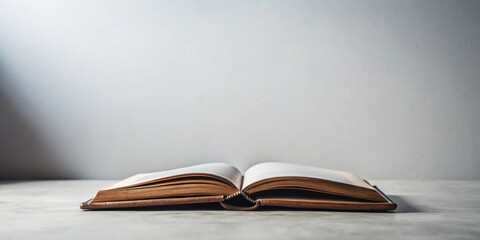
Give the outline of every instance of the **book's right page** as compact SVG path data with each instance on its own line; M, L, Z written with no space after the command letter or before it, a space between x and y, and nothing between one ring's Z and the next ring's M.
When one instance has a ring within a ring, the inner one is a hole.
M301 165L297 164L276 162L267 162L258 164L251 167L245 172L242 187L243 189L247 188L252 184L265 179L281 177L304 177L322 179L335 182L353 185L365 188L371 189L373 188L360 178L353 174L348 172L332 170Z

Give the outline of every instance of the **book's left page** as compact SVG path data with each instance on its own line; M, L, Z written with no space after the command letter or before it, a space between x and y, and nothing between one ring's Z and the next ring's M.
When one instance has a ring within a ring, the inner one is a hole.
M145 184L152 182L171 179L179 176L192 175L210 175L218 177L228 181L238 189L240 189L242 182L242 175L240 171L236 168L228 164L222 163L207 163L203 164L180 168L164 171L148 173L143 173L134 175L102 190L105 190L126 187L129 186L137 186Z

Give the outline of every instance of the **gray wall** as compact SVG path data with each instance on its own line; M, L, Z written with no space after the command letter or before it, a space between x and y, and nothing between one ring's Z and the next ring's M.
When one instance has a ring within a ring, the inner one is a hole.
M138 172L154 171L212 161L229 162L243 169L260 161L285 161L352 171L367 178L386 179L480 179L480 1L57 1L11 1L0 1L0 178L122 178Z

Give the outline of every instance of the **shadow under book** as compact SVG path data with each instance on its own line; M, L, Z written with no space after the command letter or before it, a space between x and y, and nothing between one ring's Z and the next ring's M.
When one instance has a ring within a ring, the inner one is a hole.
M224 208L230 210L254 210L260 207L280 207L306 209L341 210L348 211L380 211L393 210L398 206L379 189L356 175L348 172L338 171L287 163L267 162L252 166L242 175L240 171L231 165L220 163L212 163L199 165L166 171L134 175L98 192L95 197L80 204L80 209L114 209L208 203L218 203Z

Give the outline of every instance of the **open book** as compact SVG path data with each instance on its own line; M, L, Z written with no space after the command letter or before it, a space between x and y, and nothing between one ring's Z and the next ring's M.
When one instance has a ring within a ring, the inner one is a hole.
M99 191L94 198L82 203L80 208L87 209L124 208L136 207L207 203L217 202L226 209L233 210L252 210L262 207L278 207L320 209L364 211L374 211L393 210L397 205L378 189L352 173L305 166L295 164L272 162L267 162L255 165L249 168L242 177L241 171L230 165L222 163L212 163L199 165L166 171L135 175Z

